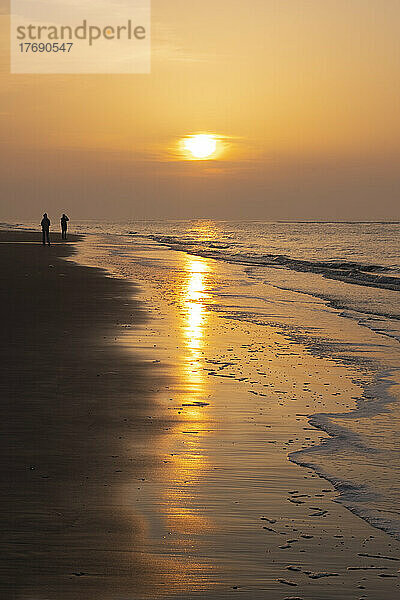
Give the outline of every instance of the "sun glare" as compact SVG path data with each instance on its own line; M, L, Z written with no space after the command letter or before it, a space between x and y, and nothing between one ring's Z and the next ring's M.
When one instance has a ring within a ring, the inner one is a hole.
M208 134L197 134L189 137L185 139L184 143L184 147L190 154L193 158L198 159L205 159L210 157L216 152L217 146L217 140L215 136Z

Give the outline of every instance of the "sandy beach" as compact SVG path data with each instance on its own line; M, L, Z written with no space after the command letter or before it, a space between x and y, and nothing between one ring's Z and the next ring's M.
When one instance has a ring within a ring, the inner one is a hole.
M354 410L369 382L365 367L347 357L323 356L301 339L283 333L281 328L255 320L256 305L249 308L232 289L230 311L217 306L217 282L229 273L222 263L177 252L139 247L130 258L131 271L123 278L112 258L113 238L103 248L89 237L43 249L36 233L0 232L0 262L7 285L1 287L5 332L2 359L2 448L3 460L2 527L7 533L1 552L1 586L5 597L20 600L90 599L129 600L148 598L220 600L237 596L244 599L391 600L399 596L400 542L352 513L338 500L338 491L312 469L299 466L298 450L319 445L329 434L309 423L308 414L341 413ZM371 333L351 324L345 333L337 327L339 317L333 309L324 315L324 324L361 348L372 344ZM380 348L382 362L389 348ZM93 267L102 263L107 272Z
M400 0L200 0L107 0L101 1L9 0L0 11L0 315L0 468L0 600L400 600L400 122L399 99L400 45Z
M72 245L62 243L57 234L52 236L53 246L42 248L38 234L2 231L0 235L0 256L2 277L1 302L3 319L1 356L2 368L1 387L2 471L1 518L4 535L1 554L1 596L9 599L102 598L128 597L133 590L136 595L151 582L168 579L152 558L145 556L143 538L147 535L144 523L134 507L127 511L119 505L117 490L128 481L137 483L154 468L152 461L139 454L128 455L121 446L128 435L154 443L162 428L161 423L148 422L147 413L153 404L152 391L157 382L157 374L136 355L128 354L114 343L118 330L125 321L137 324L143 321L143 313L135 298L134 286L108 278L98 270L79 267L61 259L72 254Z

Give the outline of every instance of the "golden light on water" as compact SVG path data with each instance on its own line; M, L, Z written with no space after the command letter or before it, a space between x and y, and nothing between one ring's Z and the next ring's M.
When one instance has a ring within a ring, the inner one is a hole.
M164 492L168 526L183 536L179 545L192 544L191 535L202 533L212 526L207 519L196 507L196 487L210 468L209 459L205 456L204 443L210 427L210 420L203 351L206 342L208 314L206 303L209 299L207 278L210 274L210 266L207 259L184 255L182 259L179 282L175 289L178 296L182 345L182 356L179 387L180 391L178 404L180 408L177 423L169 437L164 439L169 443L168 460L171 481L175 483L167 487Z
M188 376L193 384L199 385L203 380L203 372L202 355L201 350L204 343L204 324L206 308L204 302L206 298L205 274L208 270L208 265L206 261L189 256L186 256L185 271L187 274L186 286L184 291L183 304L184 311L183 334L184 340L189 352Z
M204 294L205 288L203 279L206 266L199 261L192 261L190 265L192 270L188 280L185 301L188 313L187 318L186 337L192 348L199 348L201 339L204 334L202 326L204 307L202 300L204 300Z

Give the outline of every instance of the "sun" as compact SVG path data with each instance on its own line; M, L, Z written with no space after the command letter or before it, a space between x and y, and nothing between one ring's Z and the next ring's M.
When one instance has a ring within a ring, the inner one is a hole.
M212 156L216 152L217 146L217 141L216 137L210 134L198 134L187 137L184 142L184 148L190 153L193 158L198 159L206 159Z

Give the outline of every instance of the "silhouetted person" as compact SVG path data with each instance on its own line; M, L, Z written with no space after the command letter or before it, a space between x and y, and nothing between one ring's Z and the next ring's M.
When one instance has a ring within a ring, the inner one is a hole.
M49 230L50 228L50 221L47 215L47 213L44 213L43 218L41 222L42 231L42 235L43 245L47 244L46 243L50 246Z
M67 230L69 219L67 215L63 214L60 220L61 224L62 239L67 239Z

